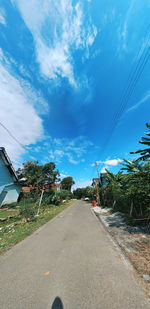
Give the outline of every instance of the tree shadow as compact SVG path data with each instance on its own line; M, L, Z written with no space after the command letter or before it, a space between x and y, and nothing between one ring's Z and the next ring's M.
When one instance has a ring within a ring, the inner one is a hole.
M58 297L56 297L52 305L51 309L63 309L63 307L64 309L63 304L60 298Z

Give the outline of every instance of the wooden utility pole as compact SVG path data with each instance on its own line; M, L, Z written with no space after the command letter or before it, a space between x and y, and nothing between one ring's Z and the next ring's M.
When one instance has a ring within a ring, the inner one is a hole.
M39 213L42 201L44 192L44 188L43 187L41 194L38 207L37 215L35 216L39 216Z
M95 162L95 165L98 176L99 181L96 185L97 191L97 203L99 207L100 205L100 200L99 189L100 177L98 168L98 164L99 163Z

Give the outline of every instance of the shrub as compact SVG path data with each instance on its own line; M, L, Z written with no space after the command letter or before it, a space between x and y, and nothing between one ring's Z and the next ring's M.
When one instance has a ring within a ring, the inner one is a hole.
M37 212L37 208L35 204L27 203L23 202L25 203L20 203L19 207L19 211L20 215L26 218L26 219L30 218L28 219L33 219L35 216Z

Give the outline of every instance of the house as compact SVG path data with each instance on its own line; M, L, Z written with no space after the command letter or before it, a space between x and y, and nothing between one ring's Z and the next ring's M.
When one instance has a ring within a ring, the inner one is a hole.
M100 178L93 178L92 181L92 185L93 187L100 186Z
M101 186L104 186L108 184L107 174L105 173L100 173L100 180Z
M43 188L45 192L53 191L56 192L60 192L61 186L61 184L54 184L46 183L44 184L39 186L38 189L39 190L43 190ZM24 193L28 193L34 189L35 188L31 185L27 185L23 184L25 185L22 187L22 192Z
M98 186L100 186L98 187L104 186L108 184L108 179L107 181L106 173L100 173L100 177L98 178L93 178L92 182L92 186L95 186L93 187Z
M21 192L21 186L19 185L18 178L10 160L8 156L4 147L0 147L0 208L2 205L9 204L15 202L17 202L19 196Z

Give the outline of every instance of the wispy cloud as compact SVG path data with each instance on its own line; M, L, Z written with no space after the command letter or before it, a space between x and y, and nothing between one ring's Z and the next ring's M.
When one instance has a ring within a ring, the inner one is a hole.
M57 165L63 162L67 162L71 164L76 165L83 163L85 160L86 155L90 150L93 145L93 143L83 136L80 136L73 139L66 138L58 139L60 138L55 138L47 137L45 142L40 147L41 151L41 155L42 157L45 152L46 156L44 160L45 160L49 161L50 159L54 161Z
M129 31L129 22L133 19L131 19L133 12L134 14L135 6L135 0L131 0L124 19L123 22L123 24L119 26L118 30L119 42L119 55L122 51L126 52L128 51L128 47L127 42Z
M0 24L6 25L7 24L6 21L6 17L4 9L0 8Z
M143 98L138 102L127 110L127 112L131 112L131 111L135 110L145 103L149 101L150 101L150 91L149 91L147 92L146 92Z
M97 30L90 20L85 19L83 7L80 1L75 4L73 4L72 0L32 0L28 1L24 0L11 0L19 9L24 20L34 39L37 59L41 69L42 74L48 78L53 79L60 77L68 79L73 86L77 85L76 79L74 75L74 60L72 56L72 51L79 49L85 49L85 53L93 43L97 34Z

